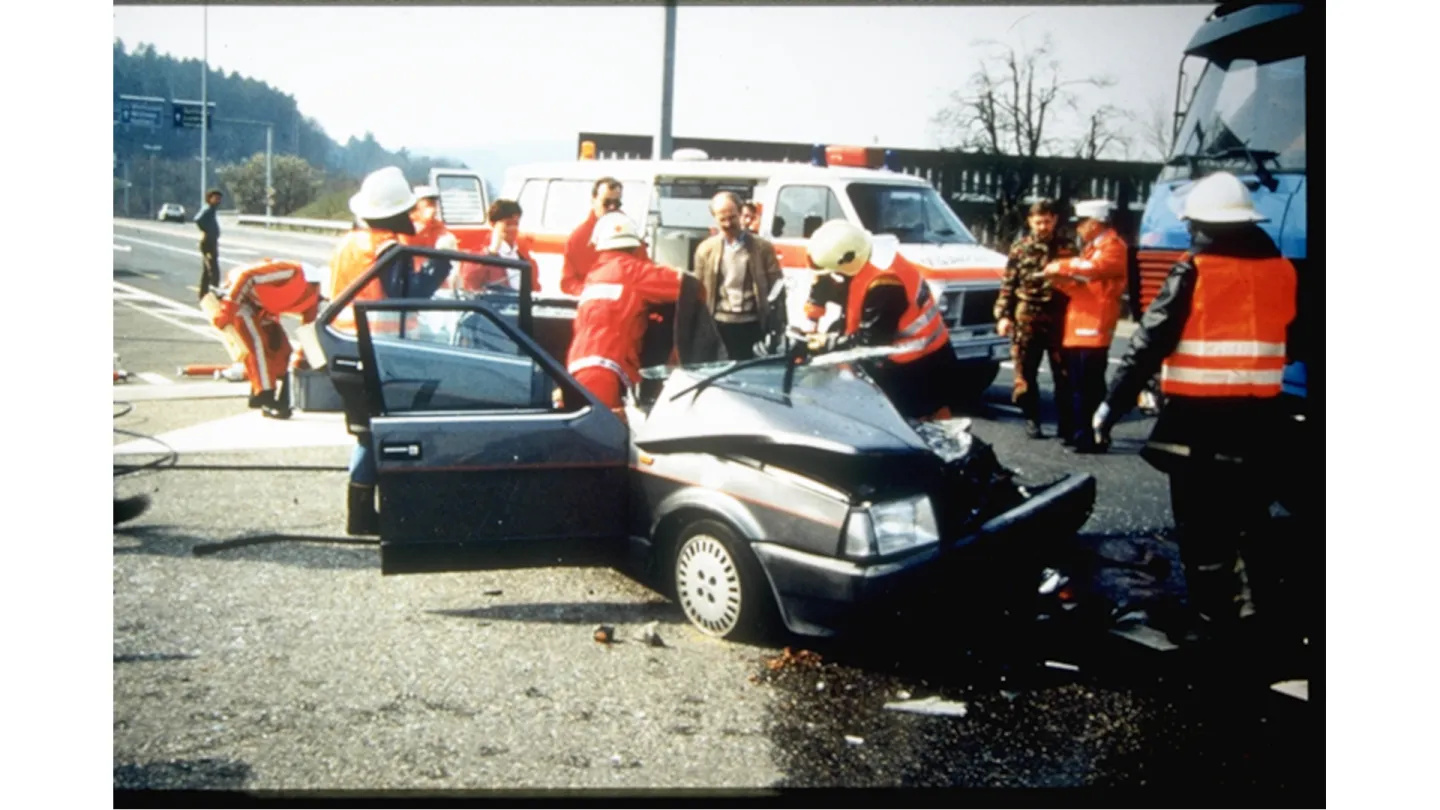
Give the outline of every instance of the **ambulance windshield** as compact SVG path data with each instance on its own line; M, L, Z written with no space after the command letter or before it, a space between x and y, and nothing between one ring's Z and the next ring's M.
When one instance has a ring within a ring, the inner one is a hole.
M927 186L896 185L858 182L849 184L846 190L863 227L875 234L892 234L903 244L929 243L934 244L976 244L975 239L934 189Z

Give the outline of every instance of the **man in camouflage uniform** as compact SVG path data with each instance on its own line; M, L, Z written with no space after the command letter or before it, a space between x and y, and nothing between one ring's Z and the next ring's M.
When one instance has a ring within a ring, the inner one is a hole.
M1042 199L1031 205L1026 219L1030 233L1017 240L1011 248L1004 278L994 311L999 334L1011 337L1014 374L1013 401L1021 408L1026 420L1026 434L1031 438L1044 438L1040 423L1038 373L1042 358L1049 356L1049 367L1055 383L1057 401L1067 402L1068 386L1060 351L1067 296L1053 288L1041 271L1052 261L1071 256L1074 252L1056 235L1057 215L1052 201ZM1073 434L1066 409L1061 407L1058 432L1064 442Z

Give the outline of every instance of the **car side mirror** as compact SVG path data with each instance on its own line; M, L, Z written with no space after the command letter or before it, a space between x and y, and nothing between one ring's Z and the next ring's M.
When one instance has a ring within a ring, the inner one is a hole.
M778 215L773 218L771 230L771 236L775 238L780 237L783 232L785 224L784 218Z

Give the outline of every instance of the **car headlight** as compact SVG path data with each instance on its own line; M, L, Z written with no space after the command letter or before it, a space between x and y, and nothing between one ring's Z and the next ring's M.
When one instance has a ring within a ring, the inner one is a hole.
M847 521L844 544L845 556L860 558L889 555L897 552L915 549L939 542L938 528L933 508L927 495L860 507L852 510Z
M929 286L930 290L936 301L937 308L942 315L946 314L949 302L946 296L946 286L944 283L932 280L926 280L926 284Z

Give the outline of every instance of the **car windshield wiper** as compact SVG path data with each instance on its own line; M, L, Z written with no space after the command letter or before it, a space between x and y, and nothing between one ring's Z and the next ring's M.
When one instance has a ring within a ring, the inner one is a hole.
M826 367L884 357L916 350L915 346L907 344L890 344L878 346L864 346L812 355L803 340L794 340L786 353L752 358L720 370L672 395L671 402L692 391L700 391L721 379L743 369L783 362L789 364L783 385L783 392L789 394L795 368L804 365L812 367Z
M693 391L697 393L717 381L738 371L759 366L780 363L798 363L803 362L806 349L804 343L796 341L787 353L772 355L766 355L737 362L708 376L685 388L671 396L671 401L677 400L684 395Z
M1278 184L1270 170L1265 165L1266 161L1274 161L1279 168L1278 157L1278 152L1267 150L1257 150L1241 145L1205 154L1203 158L1222 160L1240 157L1248 157L1255 168L1257 179L1270 190L1274 191Z

